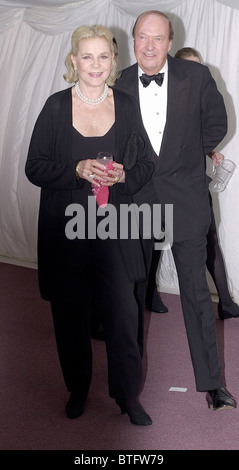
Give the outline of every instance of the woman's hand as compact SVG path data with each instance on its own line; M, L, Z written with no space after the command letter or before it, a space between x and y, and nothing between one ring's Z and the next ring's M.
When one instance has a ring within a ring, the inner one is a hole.
M119 182L125 182L125 173L123 169L123 165L115 162L113 164L114 169L109 170L108 174L106 173L107 169L104 165L99 163L96 159L87 159L79 161L76 167L76 173L79 178L85 179L96 186L101 186L99 185L107 186L111 186Z
M125 174L123 165L116 162L113 162L113 165L114 169L108 170L107 179L108 180L104 183L101 184L104 186L111 186L117 183L124 183L125 181Z
M87 160L83 160L79 161L76 167L76 173L80 179L81 178L82 178L97 186L101 184L106 181L105 169L104 165L99 163L96 159L85 159Z

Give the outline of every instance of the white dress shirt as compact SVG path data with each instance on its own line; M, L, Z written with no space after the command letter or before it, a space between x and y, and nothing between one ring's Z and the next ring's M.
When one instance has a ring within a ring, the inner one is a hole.
M160 71L160 73L164 73L164 78L163 82L161 86L157 85L155 81L153 81L146 87L144 87L139 78L139 98L142 117L145 128L147 132L152 145L157 155L159 155L163 134L166 120L167 104L168 64L167 61L164 66ZM139 77L144 73L140 67L138 67L138 75Z

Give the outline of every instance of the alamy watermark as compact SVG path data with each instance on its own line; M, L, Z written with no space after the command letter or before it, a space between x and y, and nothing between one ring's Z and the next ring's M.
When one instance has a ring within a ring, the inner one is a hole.
M65 217L72 217L66 222L65 231L65 235L69 240L80 239L85 239L87 234L87 239L96 239L97 237L103 240L108 238L113 239L137 239L141 236L144 239L155 238L155 249L160 250L165 250L171 248L173 241L173 204L166 204L164 211L164 227L162 230L162 209L161 204L155 204L151 207L149 204L145 203L139 206L134 203L130 204L120 204L118 211L114 205L110 204L103 208L97 206L95 196L89 196L88 200L87 215L85 207L78 203L73 203L67 206L65 213Z

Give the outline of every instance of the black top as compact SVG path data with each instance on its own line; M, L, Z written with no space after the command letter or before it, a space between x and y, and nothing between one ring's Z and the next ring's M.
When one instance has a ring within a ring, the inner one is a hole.
M72 158L76 161L88 159L96 159L97 153L103 151L111 153L114 156L116 151L115 140L115 123L109 130L104 136L94 137L85 137L73 127L72 153ZM86 201L87 195L92 195L91 187L91 183L84 179L84 187L79 190L79 199L82 201Z
M115 152L115 123L104 136L96 137L86 137L79 133L73 126L73 145L72 149L73 155L73 159L77 160L86 159L90 158L95 159L97 155L97 153L102 151L112 153L114 156Z

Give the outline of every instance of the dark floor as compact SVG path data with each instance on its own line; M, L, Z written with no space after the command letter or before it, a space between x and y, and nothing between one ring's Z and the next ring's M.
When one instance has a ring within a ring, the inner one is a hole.
M0 263L0 374L1 378L0 397L0 415L1 419L0 434L0 457L8 457L7 450L16 451L54 451L64 450L74 451L72 457L91 451L124 451L130 455L130 451L151 451L158 456L161 452L184 450L188 451L203 450L239 450L239 409L216 412L209 410L206 403L205 394L196 392L186 336L183 322L179 295L161 294L169 310L165 315L145 312L145 328L147 339L147 352L144 360L145 380L141 396L141 402L153 420L153 425L145 428L131 424L127 415L121 415L118 408L108 395L107 384L107 368L104 342L92 340L94 359L93 379L87 406L83 416L73 421L66 418L64 410L68 395L64 385L59 366L49 305L39 297L36 270ZM239 397L239 319L232 319L221 322L217 317L216 305L214 303L219 342L219 350L227 387L235 397ZM186 391L170 391L171 387L186 388ZM115 468L112 463L106 468ZM82 465L90 462L77 462ZM18 455L15 451L14 455L18 460Z

